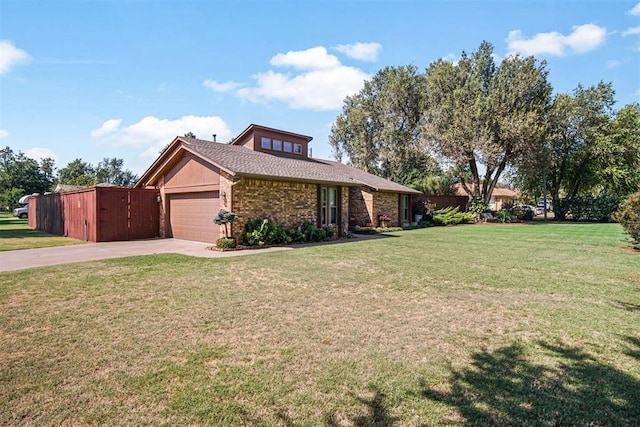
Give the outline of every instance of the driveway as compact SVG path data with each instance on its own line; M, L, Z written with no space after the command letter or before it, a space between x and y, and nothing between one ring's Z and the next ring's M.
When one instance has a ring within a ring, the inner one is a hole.
M290 250L290 247L276 247L258 250L245 250L220 252L207 249L212 244L178 239L170 238L168 239L156 239L116 242L90 243L78 245L9 251L0 252L0 272L13 271L31 268L86 261L142 255L165 253L172 253L205 258L215 258L246 255L274 251Z

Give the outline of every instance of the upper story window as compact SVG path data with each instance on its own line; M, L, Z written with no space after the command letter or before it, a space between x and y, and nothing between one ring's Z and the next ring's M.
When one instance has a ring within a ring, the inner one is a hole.
M295 143L278 139L274 139L267 137L261 137L260 147L264 150L277 151L289 153L293 153L299 155L303 155L303 144L299 143Z
M302 154L302 146L303 145L295 143L297 144L294 144L294 153L297 154Z
M264 149L271 149L271 140L270 138L262 137L261 142L261 147Z
M272 142L272 148L273 150L282 151L282 141L280 140L274 139Z
M287 152L291 153L293 150L293 144L291 142L285 141L284 142L284 151Z

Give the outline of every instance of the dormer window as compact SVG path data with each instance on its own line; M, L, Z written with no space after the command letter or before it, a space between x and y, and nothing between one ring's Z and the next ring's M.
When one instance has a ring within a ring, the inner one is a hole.
M297 154L302 154L302 146L303 145L295 143L297 144L294 144L294 153Z
M261 147L264 149L271 149L271 140L270 138L262 137L261 142Z
M280 140L275 139L271 142L273 142L272 148L273 150L282 151L282 141Z
M291 153L293 150L293 144L291 142L285 141L284 142L284 151L287 152Z

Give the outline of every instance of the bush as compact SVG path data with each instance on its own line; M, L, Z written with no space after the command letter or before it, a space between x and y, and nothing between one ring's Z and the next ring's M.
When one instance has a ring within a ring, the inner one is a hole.
M434 225L454 225L462 223L471 223L475 218L475 214L470 212L460 212L458 206L454 207L450 207L438 210L433 212L432 218Z
M512 220L511 213L507 209L497 212L496 217L497 220L502 223L510 223Z
M236 243L235 239L231 238L220 238L216 240L216 247L220 249L229 249L234 248L236 247Z
M533 220L535 213L531 208L525 205L514 205L509 211L512 217L515 217L520 220L529 221Z
M640 249L640 191L630 196L620 204L618 211L614 214L613 218L621 224L625 231L631 238L634 247Z
M276 224L271 219L262 219L258 218L247 221L242 237L243 244L249 246L262 246L266 244L278 244L289 243L291 240L288 234L281 226Z
M606 195L595 196L589 195L574 196L570 199L565 199L561 200L558 206L558 211L555 216L563 219L569 215L573 221L587 221L610 222L614 213L620 203L620 198L616 196Z

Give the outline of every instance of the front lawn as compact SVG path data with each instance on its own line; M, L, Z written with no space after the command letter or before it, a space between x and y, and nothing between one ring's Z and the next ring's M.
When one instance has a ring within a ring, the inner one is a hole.
M3 251L49 247L72 245L85 243L84 241L53 235L40 231L29 228L27 219L21 219L2 214L0 217L0 252Z
M379 238L233 258L201 259L166 254L86 263L0 274L0 425L322 425L326 426L409 425L637 425L640 415L640 254L624 250L624 236L618 224L542 224L534 225L483 225L431 228L398 233Z

